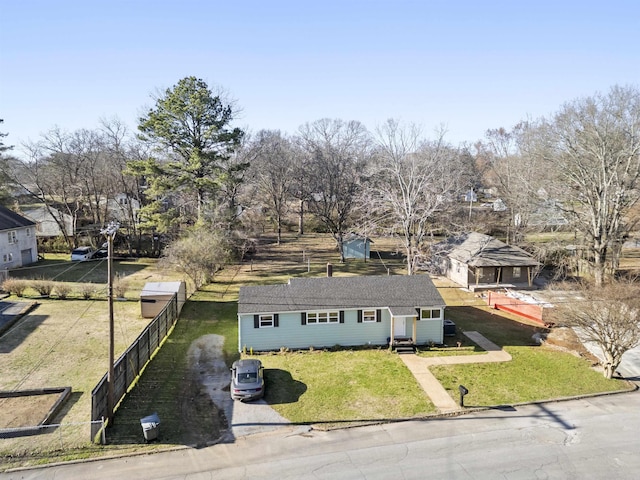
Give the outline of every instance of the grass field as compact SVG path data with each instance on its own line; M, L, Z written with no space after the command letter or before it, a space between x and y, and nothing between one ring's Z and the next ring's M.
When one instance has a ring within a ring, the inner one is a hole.
M238 358L236 304L240 284L284 283L292 276L325 276L327 263L332 263L334 276L404 274L404 266L392 239L375 239L372 261L349 261L341 265L332 240L325 235L305 235L302 239L290 234L279 246L268 238L252 262L227 267L214 281L192 296L186 304L177 326L117 411L114 425L108 430L110 445L102 447L89 444L88 426L60 428L52 434L26 438L0 439L2 467L117 453L127 453L188 444L214 435L221 419L201 392L187 389L189 375L185 354L191 343L203 335L214 333L225 337L224 352L228 364ZM383 350L291 353L260 356L267 369L267 401L290 421L332 426L371 420L403 418L433 414L434 408L397 356ZM540 328L487 308L481 299L442 280L435 281L447 303L447 317L455 321L459 330L476 330L508 351L514 360L505 364L470 365L438 367L432 371L456 399L458 384L465 384L470 390L466 403L481 406L530 401L620 389L622 382L604 379L586 359L534 345L531 336ZM0 388L9 389L72 385L75 394L58 420L68 423L88 421L90 409L90 391L107 369L107 303L103 300L41 300L37 309L0 339ZM106 263L100 262L72 263L63 258L49 258L38 268L18 272L26 278L52 278L57 281L105 283ZM116 270L129 284L127 298L134 300L146 281L176 280L175 273L161 271L154 260L116 261ZM116 302L116 350L120 354L148 322L140 318L138 301ZM162 419L162 444L141 444L140 418L147 415L156 410ZM460 334L455 338L465 342L460 349L451 349L452 354L482 352ZM447 348L422 353L426 355L447 355Z

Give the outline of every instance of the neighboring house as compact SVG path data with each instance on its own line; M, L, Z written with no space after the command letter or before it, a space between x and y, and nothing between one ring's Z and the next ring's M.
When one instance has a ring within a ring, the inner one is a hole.
M508 245L498 239L479 233L473 232L448 241L449 248L443 250L445 254L445 273L448 278L470 290L500 288L504 287L531 288L535 271L540 265L532 256L520 248Z
M32 221L4 207L0 206L0 269L9 269L24 266L36 262L38 257L37 250L37 244L35 232L35 222Z
M370 257L370 244L372 243L371 238L352 235L344 240L343 247L344 258L369 259Z
M131 221L131 214L136 223L138 219L138 212L141 206L138 200L123 193L115 195L114 199L110 199L107 204L107 208L109 215L109 217L120 222L125 223Z
M424 274L408 276L371 276L347 277L293 278L286 284L262 286L245 286L240 288L238 310L239 351L246 349L257 351L277 350L281 348L300 349L340 346L377 345L394 345L401 340L409 341L414 345L432 343L443 344L444 313L445 303L429 276Z
M569 223L563 212L562 203L557 200L544 200L539 207L529 215L528 225L533 226L537 226L545 228L549 228L560 227L568 225Z
M466 192L463 196L463 201L468 203L473 202L478 202L478 197L476 193L473 189L471 189Z
M507 207L505 203L502 199L498 198L493 203L493 211L499 212L506 211Z
M61 224L64 225L65 233L70 237L75 236L73 217L52 207L39 206L34 208L24 209L22 213L28 219L32 220L36 225L36 237L54 237L63 236L64 234L61 228Z
M137 223L138 219L138 212L140 209L140 202L136 199L127 195L126 193L119 193L107 201L107 214L108 218L112 219L124 224L128 224L132 220ZM103 200L100 204L104 204Z

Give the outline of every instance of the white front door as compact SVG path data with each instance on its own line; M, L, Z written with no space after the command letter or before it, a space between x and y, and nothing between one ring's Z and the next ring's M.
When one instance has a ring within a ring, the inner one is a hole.
M406 335L406 317L394 317L394 338L401 337L405 337Z

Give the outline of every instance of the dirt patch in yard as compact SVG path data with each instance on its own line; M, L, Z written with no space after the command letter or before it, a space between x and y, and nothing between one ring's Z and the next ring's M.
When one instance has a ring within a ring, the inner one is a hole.
M43 421L53 406L60 396L60 393L0 398L0 429L37 426Z
M582 344L575 332L571 328L563 327L556 327L558 328L553 328L543 337L543 343L548 347L557 349L569 352L575 355L589 359L594 365L599 363L598 359Z

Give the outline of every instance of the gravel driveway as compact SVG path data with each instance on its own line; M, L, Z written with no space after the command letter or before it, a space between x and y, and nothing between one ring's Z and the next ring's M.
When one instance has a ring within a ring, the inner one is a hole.
M217 407L224 412L229 428L227 437L222 440L230 441L239 437L273 430L288 425L288 420L281 416L270 407L264 399L248 402L233 401L230 396L230 371L224 360L223 349L224 337L212 334L201 337L191 344L188 354L189 362L204 387ZM270 388L267 383L265 389Z

